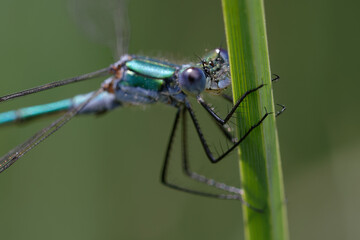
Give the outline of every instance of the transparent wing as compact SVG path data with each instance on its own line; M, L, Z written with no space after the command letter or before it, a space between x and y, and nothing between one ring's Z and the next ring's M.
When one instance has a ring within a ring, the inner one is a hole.
M122 54L127 53L129 40L129 24L127 12L127 0L69 0L70 11L78 26L92 39L103 44L104 44L112 49L115 59L118 60Z
M2 157L0 159L0 173L7 169L21 157L36 146L62 127L86 106L88 103L102 92L104 90L101 88L92 95L88 100L81 104L77 107L68 111L62 116L51 124L38 132L24 143L18 146L12 150Z
M14 93L0 97L0 102L6 101L15 98L35 93L39 92L53 88L77 82L95 78L109 74L110 74L111 67L109 67L94 72L67 79L54 82L46 84L29 89Z

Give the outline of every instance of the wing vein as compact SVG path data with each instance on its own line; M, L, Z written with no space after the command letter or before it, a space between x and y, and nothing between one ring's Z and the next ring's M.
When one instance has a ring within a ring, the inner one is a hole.
M15 98L39 92L53 88L58 87L72 83L78 82L90 79L96 78L101 76L110 74L111 67L107 67L94 72L89 73L85 74L75 77L50 83L39 86L29 89L18 92L0 97L0 102L6 101Z
M58 130L74 117L77 114L91 101L102 92L105 91L101 88L92 95L92 96L83 103L76 107L70 110L63 115L48 126L39 131L30 138L24 143L19 145L0 158L0 173L7 169L21 157L51 135Z

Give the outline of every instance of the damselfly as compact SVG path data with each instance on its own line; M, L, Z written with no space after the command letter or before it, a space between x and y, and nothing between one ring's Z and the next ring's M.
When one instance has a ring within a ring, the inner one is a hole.
M178 65L145 57L134 55L124 55L116 62L109 67L87 74L72 78L47 84L23 91L1 97L0 102L57 87L106 75L112 75L104 81L98 90L84 95L78 95L72 98L37 106L28 107L0 114L0 124L22 121L57 112L65 111L65 114L47 127L38 132L24 143L13 149L0 159L0 173L8 168L26 153L59 129L76 115L81 114L96 114L109 111L125 105L153 104L159 102L172 106L177 109L166 152L161 175L161 180L165 185L175 189L195 194L219 198L242 200L242 190L216 181L191 171L187 157L186 115L189 114L205 152L210 161L214 163L219 162L239 145L249 134L265 120L269 113L265 112L262 118L256 122L238 139L233 139L224 126L229 120L244 99L250 94L260 89L263 85L245 92L224 118L219 117L202 97L202 93L207 92L214 95L222 96L229 100L232 99L222 94L223 90L230 86L231 82L229 70L229 61L227 51L219 48L210 52L195 64ZM191 189L167 182L167 176L170 153L175 131L182 118L182 156L184 172L189 177L195 180L228 192L227 194L214 194ZM193 96L216 122L223 134L233 144L228 149L218 156L214 156L209 147L195 116L194 112L189 100Z

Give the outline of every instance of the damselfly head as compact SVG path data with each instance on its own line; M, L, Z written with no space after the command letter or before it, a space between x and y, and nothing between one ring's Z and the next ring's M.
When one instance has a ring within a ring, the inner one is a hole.
M231 84L230 75L229 60L227 51L220 48L218 48L208 53L205 57L201 59L200 65L202 69L206 76L206 80L205 91L215 95L219 94Z

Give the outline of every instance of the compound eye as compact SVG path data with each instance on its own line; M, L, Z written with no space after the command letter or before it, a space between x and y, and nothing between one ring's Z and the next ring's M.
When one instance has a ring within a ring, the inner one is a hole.
M217 52L218 56L219 57L223 59L224 61L228 63L229 62L229 58L227 50L226 50L219 48L215 50Z
M197 95L205 89L206 81L206 77L204 72L202 69L195 67L189 67L182 71L179 76L179 84L181 88L184 92L192 94Z

